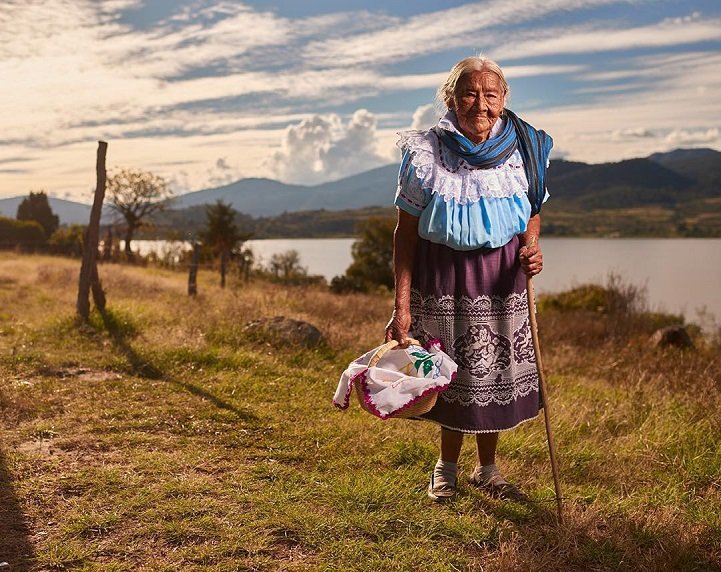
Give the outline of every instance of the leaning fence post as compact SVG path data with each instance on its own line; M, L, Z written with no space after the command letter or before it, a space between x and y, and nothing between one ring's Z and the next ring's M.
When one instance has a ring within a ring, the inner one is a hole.
M93 287L96 305L104 308L104 295L100 296L102 293L97 272L97 254L99 238L99 228L106 185L106 161L107 143L99 140L98 145L96 165L96 177L97 183L88 228L86 234L79 280L79 287L76 307L78 315L87 322L89 316L89 297L91 286Z
M91 289L93 297L93 300L97 309L101 311L105 310L106 304L106 298L100 281L96 262L92 265L91 284Z

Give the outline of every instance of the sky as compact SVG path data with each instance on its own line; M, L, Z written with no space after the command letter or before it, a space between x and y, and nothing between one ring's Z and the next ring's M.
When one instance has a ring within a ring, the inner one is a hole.
M430 127L437 117L433 96L455 62L467 56L482 54L499 62L512 88L507 106L555 139L552 157L589 162L617 161L681 147L721 147L721 2L715 0L507 0L462 1L258 0L241 2L214 0L1 0L0 5L0 199L42 190L55 197L90 203L94 186L97 140L108 141L108 168L144 169L165 177L177 194L223 185L244 177L265 177L298 184L316 184L398 161L397 131Z

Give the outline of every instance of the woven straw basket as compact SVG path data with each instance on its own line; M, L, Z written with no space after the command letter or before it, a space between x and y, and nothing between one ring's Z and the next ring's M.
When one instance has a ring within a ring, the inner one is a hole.
M415 403L407 408L390 416L393 418L406 418L419 416L431 410L435 404L437 399L437 392L433 392L419 400ZM399 341L391 340L379 348L369 361L368 367L374 367L387 352L399 345ZM362 408L370 413L374 413L366 406L362 388L360 383L354 383L357 398ZM416 339L407 338L407 342L414 345L422 345Z

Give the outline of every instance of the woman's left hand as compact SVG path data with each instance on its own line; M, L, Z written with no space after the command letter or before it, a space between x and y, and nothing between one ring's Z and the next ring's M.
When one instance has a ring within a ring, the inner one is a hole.
M524 246L519 249L519 258L523 272L530 277L539 274L543 268L543 255L536 239L529 244Z

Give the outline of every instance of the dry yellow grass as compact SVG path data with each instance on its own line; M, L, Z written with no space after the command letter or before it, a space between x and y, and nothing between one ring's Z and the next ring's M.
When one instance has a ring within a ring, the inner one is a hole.
M354 406L344 414L329 406L338 375L350 360L379 342L391 307L391 297L368 295L335 296L318 287L290 288L268 283L235 284L221 292L215 275L201 273L199 298L185 296L185 276L168 271L111 265L100 267L111 310L105 322L95 313L90 326L77 327L73 318L79 263L71 260L2 254L0 274L0 559L11 562L13 570L601 570L721 570L721 433L718 348L662 352L651 348L641 319L619 330L618 317L546 311L540 315L545 362L548 370L566 511L566 524L557 526L542 421L528 423L502 437L500 451L503 468L539 502L529 505L497 502L464 485L457 503L433 507L425 497L426 478L436 458L434 426L408 421L380 422ZM320 349L304 350L246 338L242 328L249 320L277 315L307 320L321 328L326 342ZM463 475L473 467L470 445L461 458Z

